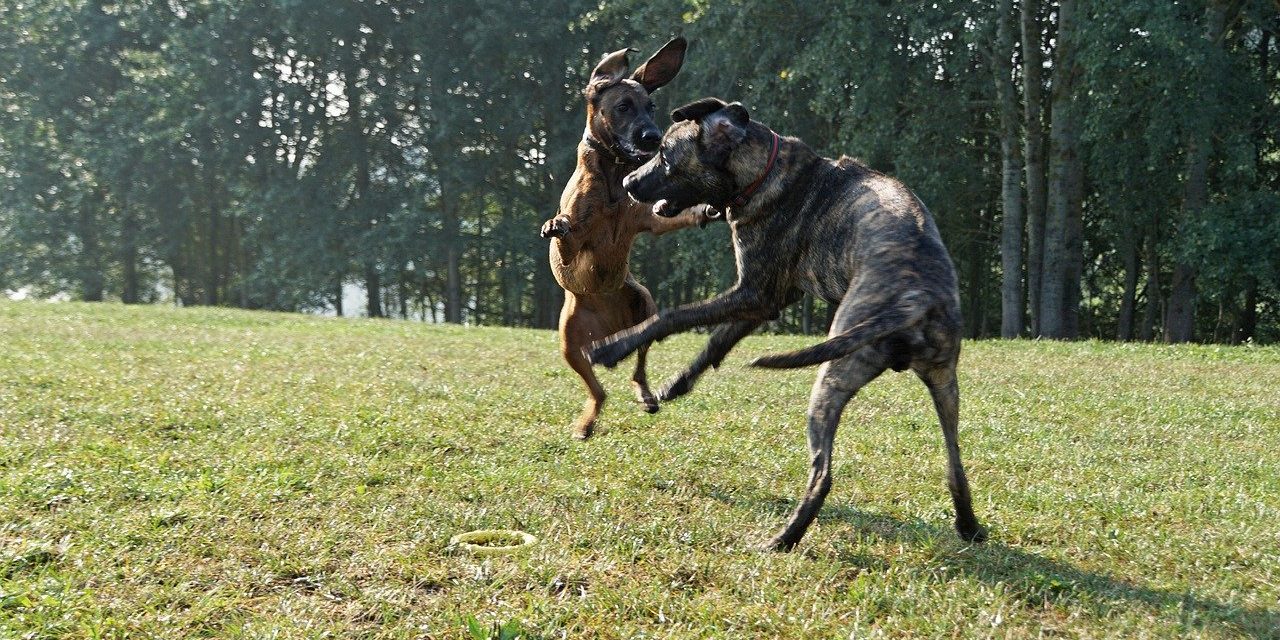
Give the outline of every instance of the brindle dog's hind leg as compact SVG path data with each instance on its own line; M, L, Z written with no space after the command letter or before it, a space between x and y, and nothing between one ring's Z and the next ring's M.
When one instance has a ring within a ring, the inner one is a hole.
M819 511L831 486L831 459L835 434L844 407L860 388L881 374L887 367L886 359L872 345L821 366L812 392L808 414L808 438L811 457L811 467L807 489L784 530L764 544L764 549L788 551L797 544ZM840 332L833 326L832 336Z
M961 460L958 437L959 392L954 363L946 366L917 373L930 390L943 432L948 459L948 483L956 514L955 526L960 537L965 541L982 542L987 539L987 531L978 522L972 508L970 490Z

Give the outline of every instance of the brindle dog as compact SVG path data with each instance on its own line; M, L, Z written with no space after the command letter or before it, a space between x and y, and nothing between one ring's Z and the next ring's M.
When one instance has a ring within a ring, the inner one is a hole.
M668 83L680 70L688 43L680 37L671 40L628 77L627 48L606 55L594 70L584 92L587 103L587 126L577 152L577 167L564 190L557 215L542 226L541 235L551 240L550 265L557 281L566 291L559 326L562 354L572 369L582 378L590 394L583 411L572 427L575 438L584 439L591 436L606 395L583 351L593 341L634 325L657 311L651 295L629 272L628 257L636 234L643 232L661 234L707 221L702 209L690 211L674 217L659 217L627 196L621 185L623 177L654 154L662 137L653 119L654 107L650 94ZM660 408L649 388L645 370L645 348L640 348L632 380L639 400L647 412L654 413Z
M957 432L959 396L956 369L960 347L961 321L956 274L930 213L906 186L849 158L826 160L797 138L782 138L765 125L752 121L743 106L707 98L676 110L657 156L626 178L624 185L637 200L655 202L654 211L663 216L693 203L707 203L726 210L733 237L739 280L729 291L708 301L661 312L641 324L593 345L591 361L609 366L654 341L695 326L721 324L706 350L664 396L674 397L687 390L708 363L718 362L737 341L795 299L797 288L838 306L827 342L796 351L760 357L753 366L784 368L823 363L812 391L808 412L808 436L812 463L807 490L784 530L768 541L767 548L786 550L796 545L816 515L830 489L833 440L842 411L857 390L888 369L914 371L930 390L940 420L948 456L948 482L955 509L958 534L966 541L983 541L987 534L975 517L960 454Z

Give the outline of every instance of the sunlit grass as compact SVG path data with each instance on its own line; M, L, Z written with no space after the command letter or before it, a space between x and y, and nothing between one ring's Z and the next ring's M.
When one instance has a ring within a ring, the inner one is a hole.
M579 382L559 359L554 332L318 318L226 310L0 302L0 637L458 638L498 622L537 638L955 636L1275 636L1280 620L1280 349L991 341L967 344L962 359L962 440L978 513L993 532L986 546L963 545L951 531L940 438L925 390L910 374L888 374L867 387L848 407L837 442L834 492L797 553L764 555L749 548L783 522L806 477L803 411L814 371L764 372L743 368L750 356L814 341L799 337L753 337L690 396L648 417L632 402L625 369L604 374L611 395L597 439L571 442L568 426L584 399ZM483 560L446 549L450 535L478 528L520 528L542 539L527 555ZM662 381L693 356L701 336L671 338L652 350L651 378Z

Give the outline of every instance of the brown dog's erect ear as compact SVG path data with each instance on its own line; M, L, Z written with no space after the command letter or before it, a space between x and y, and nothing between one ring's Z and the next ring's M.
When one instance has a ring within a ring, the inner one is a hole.
M631 79L639 83L650 93L667 84L677 75L683 63L688 44L684 37L676 37L668 42L652 56L632 74Z
M696 101L678 108L671 113L672 122L677 122L689 120L698 122L711 113L718 112L729 105L723 101L714 97L708 97Z
M605 55L593 70L588 86L588 91L595 90L614 83L623 78L629 67L627 54L636 50L632 48L624 48Z

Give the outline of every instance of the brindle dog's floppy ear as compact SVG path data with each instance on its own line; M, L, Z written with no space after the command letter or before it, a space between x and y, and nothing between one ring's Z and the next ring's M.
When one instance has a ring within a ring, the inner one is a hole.
M726 163L730 152L746 139L749 114L741 104L735 102L705 117L700 123L705 136L707 150L712 160L719 164Z
M700 121L709 114L723 110L728 104L716 97L708 97L696 101L678 108L671 113L673 122L677 122L691 120L696 122Z
M740 103L735 101L725 107L725 111L730 118L737 126L745 129L750 121L750 115L744 106Z
M678 36L668 42L652 56L632 74L631 79L639 83L650 93L667 84L677 75L683 63L688 44L684 38Z
M621 80L625 75L629 67L627 57L628 53L636 50L632 48L624 48L605 55L593 70L587 89L588 93L595 91Z

